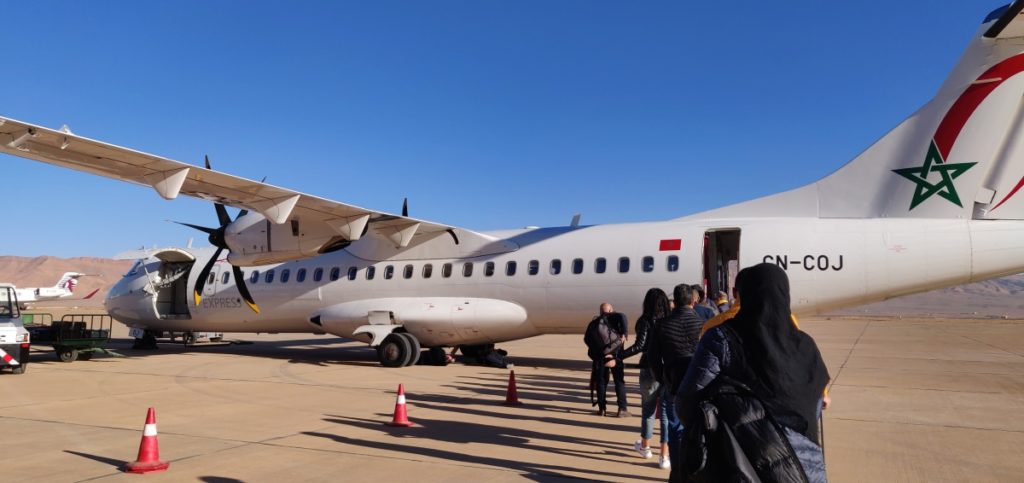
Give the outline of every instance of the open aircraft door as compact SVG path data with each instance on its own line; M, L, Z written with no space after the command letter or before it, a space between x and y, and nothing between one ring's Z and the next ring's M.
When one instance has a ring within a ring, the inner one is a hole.
M712 300L719 291L725 292L731 298L736 276L739 270L740 228L723 228L721 229L712 229L705 232L703 243L703 282L707 295Z

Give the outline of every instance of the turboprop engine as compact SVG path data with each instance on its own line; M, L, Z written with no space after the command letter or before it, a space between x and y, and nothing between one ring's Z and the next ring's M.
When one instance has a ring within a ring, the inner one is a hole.
M276 224L257 213L245 213L226 226L224 232L224 241L229 250L228 261L234 266L256 266L302 259L344 247L350 242L328 225L321 222L304 222L295 218L283 224Z

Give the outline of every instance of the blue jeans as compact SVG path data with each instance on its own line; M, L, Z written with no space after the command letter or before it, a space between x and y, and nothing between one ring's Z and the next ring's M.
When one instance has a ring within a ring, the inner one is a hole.
M641 367L639 382L640 386L641 404L641 437L646 440L652 439L655 414L660 401L661 410L659 435L661 443L666 443L668 439L668 410L666 405L671 403L664 396L660 384L652 377L647 369Z

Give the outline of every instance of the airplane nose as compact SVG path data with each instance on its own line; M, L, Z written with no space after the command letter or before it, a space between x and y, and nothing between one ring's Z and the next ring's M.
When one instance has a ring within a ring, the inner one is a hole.
M120 322L137 324L144 322L146 318L145 309L147 305L151 307L152 303L147 304L151 297L149 293L144 290L145 280L138 277L126 276L116 283L108 292L103 303L109 315Z

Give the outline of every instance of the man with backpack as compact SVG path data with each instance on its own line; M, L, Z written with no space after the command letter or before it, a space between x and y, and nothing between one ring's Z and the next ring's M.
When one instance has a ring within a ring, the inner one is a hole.
M630 417L627 407L624 374L624 366L619 355L628 335L628 323L624 314L615 312L611 304L603 302L598 316L590 322L584 336L584 341L588 348L588 355L592 361L591 382L591 403L598 406L597 414L601 416L607 415L607 404L606 395L609 375L614 379L617 408L616 417ZM594 396L596 390L597 396L595 403Z

